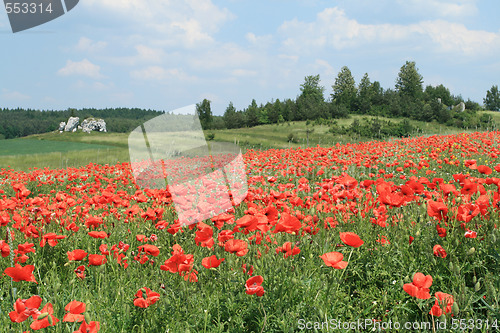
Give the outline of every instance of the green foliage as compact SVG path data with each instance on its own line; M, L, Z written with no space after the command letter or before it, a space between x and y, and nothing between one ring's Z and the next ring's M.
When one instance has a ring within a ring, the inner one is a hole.
M397 123L390 121L386 121L375 118L371 119L363 118L362 121L355 119L349 127L334 125L329 129L332 134L355 135L366 138L374 138L381 139L389 137L405 137L409 136L420 129L414 127L407 119Z
M486 96L484 100L485 107L487 110L498 111L500 110L500 92L497 85L493 85L490 90L487 91Z
M422 87L423 81L423 77L419 74L414 61L406 61L405 65L402 66L399 73L397 78L395 87L397 92L402 96L406 96L412 99L418 100L422 98L423 89Z
M208 99L203 99L203 101L199 103L196 104L196 113L199 118L201 125L203 129L211 129L213 124L213 117L210 104L211 103Z
M320 75L319 75L305 77L305 82L301 86L301 95L297 99L297 111L295 115L294 120L300 120L315 119L325 115L327 111L323 95L324 87L320 86Z
M353 108L355 101L357 90L355 85L355 81L350 70L347 66L343 66L337 76L334 85L332 86L333 92L331 96L334 103L338 105L342 105L346 106L349 110Z

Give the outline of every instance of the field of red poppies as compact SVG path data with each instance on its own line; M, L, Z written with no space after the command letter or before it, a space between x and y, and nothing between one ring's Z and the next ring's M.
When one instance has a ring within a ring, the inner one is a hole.
M143 190L136 184L129 164L97 165L56 170L36 169L26 173L8 169L0 172L0 332L48 331L52 332L289 332L306 330L327 331L410 331L434 331L495 332L500 325L500 234L498 230L500 206L500 132L425 137L301 149L247 151L244 156L248 181L248 194L241 204L222 214L190 226L182 226L177 218L170 193L166 190Z

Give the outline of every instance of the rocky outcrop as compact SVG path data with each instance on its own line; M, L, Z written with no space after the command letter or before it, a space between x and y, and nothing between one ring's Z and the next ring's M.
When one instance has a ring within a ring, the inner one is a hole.
M69 132L71 131L72 132L77 129L79 122L79 117L70 117L64 129L64 131Z
M88 133L92 131L106 132L106 124L104 120L103 119L87 118L82 122L81 127L82 131Z
M85 119L80 125L79 122L79 117L70 117L67 122L61 122L59 126L59 130L62 134L63 131L72 132L76 132L77 130L81 130L84 132L89 133L93 131L107 132L106 125L105 121L103 119L89 118Z

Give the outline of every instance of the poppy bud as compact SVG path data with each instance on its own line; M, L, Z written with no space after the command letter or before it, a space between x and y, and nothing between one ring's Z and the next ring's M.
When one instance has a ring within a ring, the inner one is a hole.
M452 305L452 313L456 315L459 313L459 307L457 302L454 302Z
M459 240L458 239L457 237L455 240L455 245L457 248L460 244Z
M477 281L477 277L475 276L473 276L473 280L472 280L475 285Z
M48 315L49 317L49 313L47 312L45 312L43 313L37 317L37 320L41 320L47 317Z
M418 237L422 234L421 233L419 229L416 233L416 237Z
M454 270L453 264L450 260L449 265L449 270L453 272Z
M90 316L88 312L85 312L84 317L85 322L88 324L90 324L91 320Z
M53 321L52 316L50 316L47 312L49 325L53 326L51 325L53 325Z
M492 233L491 235L492 243L496 243L496 239L497 241L495 233Z
M404 282L408 283L411 282L411 281L408 275L406 275L404 279Z
M475 253L475 248L473 247L469 249L467 253L467 255L471 256L472 255Z
M454 266L454 270L455 274L459 275L460 273L460 268L458 264L455 264Z
M475 282L474 289L477 293L481 288L481 286L479 280L476 284Z
M383 306L385 306L387 303L387 297L384 293L382 301Z

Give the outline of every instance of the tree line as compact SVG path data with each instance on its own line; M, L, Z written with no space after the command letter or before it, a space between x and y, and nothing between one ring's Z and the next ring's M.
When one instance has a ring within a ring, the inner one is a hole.
M451 126L462 128L491 128L493 124L492 119L486 114L479 116L476 111L483 109L479 103L451 94L449 89L442 85L423 87L423 78L418 71L415 62L407 61L400 69L393 88L384 89L378 81L371 81L366 72L357 85L348 66L342 67L336 78L329 96L325 98L325 88L321 84L320 75L308 75L300 86L300 94L294 99L275 100L260 105L253 99L248 107L238 111L231 101L222 116L212 115L210 101L206 99L195 105L203 129L214 129L251 127L264 124L276 124L293 121L319 121L331 119L346 118L351 114L356 114L397 118L405 118L429 122L434 121ZM93 108L69 109L62 111L44 111L18 108L8 109L0 109L0 139L8 139L58 130L60 122L65 121L71 116L78 116L82 120L89 117L103 118L106 122L108 131L127 133L148 120L162 114L163 111L146 110L137 108L115 108L97 109ZM405 126L394 128L379 122L372 122L353 126L352 132L372 132L373 128L381 128L381 134L384 130L398 132L410 128ZM497 85L493 85L483 100L485 109L500 111L500 93ZM461 103L465 106L465 110L461 110Z
M295 100L289 99L273 101L258 105L254 99L247 108L238 111L230 101L222 117L213 116L210 107L210 101L205 100L197 105L197 111L204 129L213 129L251 127L258 125L280 123L292 121L345 118L352 114L379 116L394 118L405 118L429 122L434 121L451 126L462 128L486 127L492 124L492 118L484 114L480 118L476 112L483 109L480 104L469 99L465 102L461 95L454 95L443 85L423 87L423 78L418 71L415 62L407 61L400 69L394 88L383 89L378 81L371 81L366 72L357 86L350 69L346 66L342 67L335 80L331 93L327 99L324 95L325 89L320 83L320 75L314 75L306 76L300 87L300 93ZM486 109L500 111L500 94L497 86L493 86L487 93L484 103ZM461 106L466 106L464 111Z
M80 118L80 122L89 117L102 118L105 120L108 131L126 133L131 131L146 121L164 113L162 111L146 110L138 108L112 108L98 109L92 108L74 109L70 108L63 111L45 111L29 109L15 108L17 109L0 108L0 139L8 139L21 137L33 134L39 134L54 131L58 129L61 122L67 122L69 117L75 116Z

